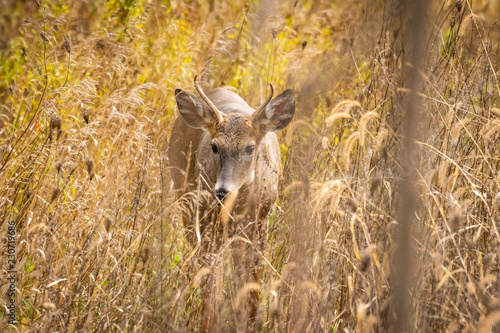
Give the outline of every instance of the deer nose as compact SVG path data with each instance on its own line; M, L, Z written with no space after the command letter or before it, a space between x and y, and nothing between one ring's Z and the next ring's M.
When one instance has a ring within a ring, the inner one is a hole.
M224 198L228 193L228 191L224 188L220 188L216 190L216 195L218 199L222 201Z

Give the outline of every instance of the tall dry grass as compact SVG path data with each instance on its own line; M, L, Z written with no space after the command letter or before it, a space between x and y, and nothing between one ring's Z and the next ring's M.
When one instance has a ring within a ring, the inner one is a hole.
M199 248L188 245L180 217L190 203L173 195L166 151L173 118L177 115L174 88L193 89L194 74L200 74L213 86L230 85L254 107L263 100L268 81L279 89L294 88L298 107L292 124L280 134L283 166L279 197L271 213L267 246L261 257L264 264L258 330L281 332L389 332L397 322L392 303L400 227L398 209L401 205L403 179L409 175L404 163L411 163L416 191L411 238L416 247L407 286L409 332L487 332L499 330L499 168L500 102L498 5L494 0L432 2L428 13L423 65L417 71L421 81L415 152L405 152L405 107L409 93L408 17L398 1L337 2L323 1L106 1L1 1L0 40L0 213L2 253L6 252L7 221L16 221L18 323L10 331L198 331L200 319L200 284L212 267L201 267ZM235 277L229 247L215 253L216 277L220 282L220 332L236 326L234 310L239 296L227 292ZM0 280L0 327L7 328L7 282ZM6 255L0 261L5 273Z

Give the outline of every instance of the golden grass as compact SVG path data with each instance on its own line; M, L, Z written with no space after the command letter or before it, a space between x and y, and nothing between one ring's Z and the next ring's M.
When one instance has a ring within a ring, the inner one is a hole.
M411 330L415 332L498 332L500 303L499 256L500 241L499 134L500 94L498 77L500 37L496 21L500 8L495 0L433 2L430 13L425 67L420 69L422 80L417 152L404 153L403 108L408 89L402 85L408 64L405 52L406 22L392 1L365 2L295 1L280 2L224 1L27 1L1 0L0 41L0 211L2 253L6 253L7 221L16 221L17 321L10 331L198 331L200 323L200 283L211 275L217 281L219 329L226 332L237 326L235 313L249 292L260 289L259 330L281 332L387 332L395 325L391 297L396 246L403 158L415 163L417 196L413 230L416 252L410 271ZM197 192L178 198L172 190L166 149L176 111L174 91L178 87L193 92L195 74L212 86L231 86L255 108L265 97L269 82L274 84L277 92L293 87L298 104L293 123L280 134L283 166L279 197L271 213L268 242L261 256L264 268L261 284L248 284L234 294L229 286L236 278L228 244L211 254L200 253L198 242L189 242L180 215L196 213L192 205ZM6 280L0 280L0 327L8 327ZM213 265L204 268L197 259L205 255ZM5 273L8 258L4 254L0 262Z

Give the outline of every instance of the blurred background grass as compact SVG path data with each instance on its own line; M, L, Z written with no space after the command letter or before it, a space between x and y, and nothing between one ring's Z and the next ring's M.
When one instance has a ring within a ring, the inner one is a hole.
M406 86L408 21L399 1L206 1L26 1L0 0L0 222L4 231L9 220L17 221L18 331L195 331L199 328L200 305L199 282L203 269L195 259L200 254L185 242L180 215L188 203L172 195L166 150L171 126L177 114L173 90L178 87L193 92L193 78L198 73L211 86L231 86L254 108L264 100L268 83L273 83L278 91L294 88L298 107L292 124L279 134L283 161L280 195L271 215L262 286L259 329L263 331L336 331L387 332L395 324L391 303L391 275L398 231L397 210L401 196L402 158L408 158L415 164L418 192L412 237L417 249L410 273L411 331L483 332L496 331L500 320L499 277L499 172L500 91L498 77L500 29L497 22L500 12L498 1L433 1L429 10L425 44L418 135L419 150L406 157L402 145ZM222 293L220 331L229 330L234 320L232 295ZM221 249L223 283L233 279L229 252ZM7 282L0 282L0 305L7 305ZM5 306L0 307L0 327L8 327ZM6 256L1 256L2 270L6 267ZM7 252L4 236L1 251Z

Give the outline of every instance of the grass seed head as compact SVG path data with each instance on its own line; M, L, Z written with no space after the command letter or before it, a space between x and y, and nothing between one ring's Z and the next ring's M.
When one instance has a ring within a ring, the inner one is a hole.
M451 219L450 222L450 228L452 232L456 232L459 230L460 230L462 222L462 217L458 214L454 214Z
M112 225L112 221L111 218L107 217L106 218L104 222L105 230L109 233L111 229Z
M139 256L143 263L144 264L149 260L150 252L150 251L149 247L143 247Z
M85 162L87 169L87 171L89 175L92 173L93 165L94 163L92 157L88 156L85 158Z
M50 130L55 130L59 131L61 128L62 123L61 119L58 114L53 114L50 119Z
M282 315L282 312L279 306L273 306L270 310L270 314L271 320L276 321L280 319Z
M84 120L86 123L87 125L89 122L89 116L90 114L88 109L83 109L82 112L82 116Z
M358 207L358 206L355 200L351 198L348 198L346 202L347 207L349 207L352 212L356 212L356 211Z
M64 35L63 38L63 46L67 53L71 53L71 41L68 35Z
M365 250L361 256L360 267L361 272L363 272L367 271L370 266L371 260L371 251L367 251Z
M382 179L379 177L375 177L370 180L370 194L373 196L376 190L378 189L382 182Z
M49 43L49 40L44 33L40 33L41 38L42 38L45 43Z
M59 161L55 163L55 168L58 174L61 172L62 167L62 163Z
M51 198L50 202L52 203L58 196L61 191L62 190L58 187L55 187L52 192Z

